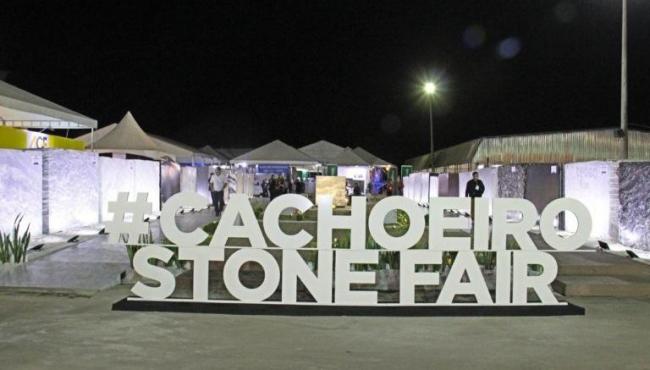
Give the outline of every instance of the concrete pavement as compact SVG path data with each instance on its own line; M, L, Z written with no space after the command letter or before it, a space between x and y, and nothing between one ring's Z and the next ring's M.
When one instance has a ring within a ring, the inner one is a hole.
M464 369L490 368L505 369L649 369L650 354L647 350L650 328L650 299L579 298L571 301L587 308L586 316L566 317L456 318L283 317L161 313L111 312L111 304L129 294L127 286L119 286L99 293L91 298L72 298L48 295L0 294L0 359L13 369L65 368L70 369L175 369L250 368L341 369L345 368Z

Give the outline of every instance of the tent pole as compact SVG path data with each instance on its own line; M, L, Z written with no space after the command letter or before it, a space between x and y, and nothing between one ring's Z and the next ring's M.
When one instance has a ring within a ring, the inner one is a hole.
M94 151L94 128L91 128L91 151Z

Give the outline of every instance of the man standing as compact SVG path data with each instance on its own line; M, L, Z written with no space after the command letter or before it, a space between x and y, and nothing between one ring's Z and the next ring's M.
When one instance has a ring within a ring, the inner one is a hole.
M224 189L226 182L225 176L222 173L220 168L216 168L216 173L211 174L209 181L211 195L216 216L219 217L223 208L224 204Z
M484 192L485 188L483 182L479 178L478 172L472 172L472 180L468 181L466 185L465 196L473 198L481 197Z

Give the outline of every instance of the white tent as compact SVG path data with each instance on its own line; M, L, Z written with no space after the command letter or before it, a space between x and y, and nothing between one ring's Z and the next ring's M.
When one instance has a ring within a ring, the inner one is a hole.
M175 160L175 156L171 153L165 153L156 143L156 142L145 133L138 124L131 113L127 112L118 125L116 125L108 132L102 135L102 137L94 142L94 150L101 153L120 153L137 155L154 159L160 159L165 157L169 157Z
M376 156L371 153L360 147L355 147L354 152L362 158L369 164L372 166L392 166L394 165Z
M118 125L115 123L113 123L95 130L93 134L89 133L85 134L75 138L75 139L83 141L87 147L90 147L91 141L94 139L95 142L99 140L114 129Z
M97 128L97 121L93 119L11 85L3 81L0 81L0 121L2 125L20 128L53 129L85 129L89 130Z
M270 164L299 165L309 166L318 164L318 161L289 145L279 140L275 140L249 152L232 159L230 163L237 164Z
M322 164L332 164L337 163L333 160L344 151L344 148L338 145L329 142L325 140L321 140L319 141L299 148L300 151L317 160Z
M204 153L192 147L161 136L149 134L149 135L160 149L163 152L172 154L176 157L176 161L180 163L191 164L217 164L222 163L218 157Z
M339 166L369 166L370 164L361 157L354 152L351 148L347 147L342 151L334 158L333 158L331 163L335 164Z

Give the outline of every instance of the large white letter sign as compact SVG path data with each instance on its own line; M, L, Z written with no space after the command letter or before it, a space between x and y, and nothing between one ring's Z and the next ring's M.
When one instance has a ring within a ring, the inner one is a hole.
M351 250L341 249L336 251L336 257L335 268L336 272L335 281L335 302L341 304L371 304L373 305L377 303L377 291L354 291L350 290L350 283L365 284L375 284L375 271L351 272L351 264L377 264L378 260L378 250Z
M317 244L319 249L332 249L332 231L335 229L347 229L351 230L351 249L365 249L366 235L366 197L352 196L351 215L334 215L332 207L332 196L324 196L319 199L318 210L317 239Z
M192 260L193 278L193 299L200 301L208 300L209 265L209 261L223 261L224 257L224 249L205 246L195 246L193 247L180 247L178 250L180 260Z
M238 299L244 302L260 302L271 296L277 288L280 281L280 270L276 261L271 254L262 249L246 248L238 250L229 257L224 266L224 283L229 292ZM264 279L261 285L255 288L248 288L242 284L239 278L239 271L243 264L250 261L258 263L264 269Z
M555 279L558 269L556 260L550 254L538 251L513 251L513 304L524 304L528 303L527 294L528 288L532 288L540 299L543 304L557 304L558 302L549 286ZM541 265L543 270L542 275L534 276L528 276L528 265Z
M269 203L264 211L263 222L265 232L271 242L279 246L290 246L294 248L298 248L307 245L314 237L304 230L300 230L296 235L288 235L280 229L279 220L279 216L285 209L294 208L301 212L305 212L311 208L313 204L309 199L301 195L295 194L286 194L278 197Z
M473 252L471 251L459 251L455 259L444 285L438 298L437 303L442 304L452 304L455 295L475 295L478 305L488 305L492 303L491 297ZM470 282L464 282L461 281L466 271Z
M334 213L331 196L319 196L318 219L288 224L300 226L293 232L287 227L282 212L307 212L314 205L308 198L295 194L282 195L267 204L262 220L257 220L247 194L232 194L208 247L198 245L208 236L203 230L181 231L175 221L177 208L206 206L203 197L193 193L180 193L170 198L164 205L161 220L162 231L177 245L179 259L192 261L192 298L176 287L174 274L151 260L167 262L172 258L174 249L155 244L144 245L135 255L133 262L135 273L160 284L136 283L131 291L138 297L128 297L114 305L114 309L143 309L223 313L301 315L491 315L584 314L584 309L566 302L558 302L550 286L557 275L558 267L552 253L570 252L581 246L590 235L591 218L586 208L576 200L564 198L551 202L540 215L530 201L515 198L499 199L437 197L430 198L428 249L417 249L426 231L426 211L413 201L400 196L387 197L378 201L369 213L365 197L352 197L350 214ZM377 265L382 252L389 257L399 255L399 295L386 293L378 303L379 290L383 293L393 288L397 276ZM403 211L410 220L410 226L402 236L392 236L386 229L387 214ZM578 219L578 231L566 237L558 236L556 221L560 212L571 213ZM249 263L261 265L258 276L263 282L254 286L240 278L242 267ZM529 233L539 219L542 238L556 251L540 251ZM222 277L227 293L225 299L210 297L209 280ZM331 241L342 230L350 230L351 249L337 248ZM445 251L457 256L446 278L440 270ZM496 268L495 274L484 273L495 280L494 291L490 291L479 261L488 268ZM473 210L473 218L455 217L446 210ZM209 270L211 261L223 261L222 276L209 276L218 272ZM246 238L251 246L226 245L230 238ZM420 294L422 287L441 287L437 298L429 294ZM521 222L509 223L505 215L520 212ZM514 239L521 250L507 249L506 238ZM366 229L376 243L366 246ZM118 204L128 200L128 194L122 194L119 199ZM534 291L541 302L527 298ZM495 220L490 225L490 200ZM542 267L534 273L530 266ZM165 304L157 303L168 298Z
M415 303L415 297L414 290L416 285L439 285L439 272L415 272L416 265L440 265L442 258L442 252L429 250L407 250L400 252L400 303L409 304Z
M378 202L373 208L370 213L368 224L369 230L371 235L378 244L387 249L392 250L405 250L413 246L419 241L423 234L425 229L425 224L424 213L415 202L407 198L400 196L394 196L385 198ZM404 211L408 216L410 223L409 229L404 235L397 237L392 236L388 234L384 226L384 221L387 214L396 209Z
M436 250L456 251L461 250L470 250L470 238L466 237L444 237L444 229L465 229L469 226L466 219L459 217L444 217L444 210L471 209L470 198L463 198L441 197L439 198L430 198L429 219L429 249Z
M264 237L247 196L243 194L232 194L229 201L222 215L209 247L225 247L229 238L245 238L249 239L251 246L255 248L263 248L267 247ZM235 225L238 215L241 217L242 225Z
M180 192L169 198L164 204L162 208L160 220L160 227L163 234L173 243L180 246L192 246L197 245L204 241L209 235L199 228L191 232L184 232L179 229L176 223L175 217L178 210L183 207L200 208L205 208L208 204L206 198L194 192Z
M528 234L528 231L534 227L538 218L537 210L533 203L527 200L518 198L495 198L493 201L493 229L491 250L506 250L506 239L507 235L512 235L522 250L538 250ZM516 223L508 222L506 216L508 211L517 211L521 213L522 217L521 221Z
M175 276L164 268L148 264L149 259L157 259L165 263L167 263L173 255L173 252L166 248L158 246L145 246L137 251L134 256L133 261L134 271L138 273L140 276L160 282L159 287L154 287L148 286L139 281L134 286L131 291L135 294L145 299L154 300L160 300L166 298L172 294L175 288Z
M584 205L575 199L567 198L560 198L549 203L542 213L540 221L540 229L543 239L552 247L557 250L568 251L574 250L582 246L590 237L592 226L592 220L588 210ZM563 211L568 211L574 214L579 223L576 232L571 236L564 238L557 234L554 227L554 222L557 215Z
M288 303L296 303L297 299L297 280L300 279L318 303L332 303L332 282L333 250L318 250L318 276L311 270L297 250L284 250L282 264L282 301Z

